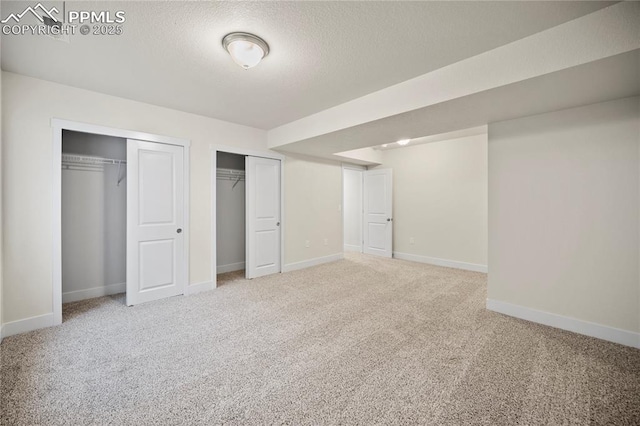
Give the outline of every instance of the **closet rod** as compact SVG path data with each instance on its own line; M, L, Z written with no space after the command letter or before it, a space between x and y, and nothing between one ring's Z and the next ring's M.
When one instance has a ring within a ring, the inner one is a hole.
M238 175L244 175L245 173L245 171L243 170L229 169L222 168L218 168L217 170L217 174L221 174Z
M245 177L243 176L238 176L234 177L228 176L217 176L216 179L219 180L226 180L235 182L238 181L245 181Z

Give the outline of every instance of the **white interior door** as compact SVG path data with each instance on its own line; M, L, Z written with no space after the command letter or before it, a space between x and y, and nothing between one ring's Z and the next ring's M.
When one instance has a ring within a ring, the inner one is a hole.
M392 258L392 252L393 223L392 210L392 169L378 169L376 170L364 171L364 204L363 208L364 212L363 216L364 228L364 253L382 256Z
M183 230L184 220L184 200L183 147L179 146L147 142L128 139L127 144L127 254L126 293L127 305L132 305L177 295L183 294L186 282L186 268L184 256L184 234L189 230Z
M247 228L246 237L247 241L246 248L246 278L254 278L270 274L281 272L280 259L281 229L280 222L280 173L281 161L277 160L257 157L247 156L245 161L246 179L246 224Z

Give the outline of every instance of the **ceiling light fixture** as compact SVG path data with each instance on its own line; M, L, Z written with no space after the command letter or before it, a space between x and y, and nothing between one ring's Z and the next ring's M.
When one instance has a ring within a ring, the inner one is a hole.
M252 34L240 32L235 32L226 35L222 41L222 45L236 63L246 70L255 66L265 57L269 54L269 46L264 40L259 37Z
M382 148L387 148L388 144L382 144Z
M403 140L398 140L396 143L399 145L404 146L408 144L409 144L410 140L411 139L401 139Z

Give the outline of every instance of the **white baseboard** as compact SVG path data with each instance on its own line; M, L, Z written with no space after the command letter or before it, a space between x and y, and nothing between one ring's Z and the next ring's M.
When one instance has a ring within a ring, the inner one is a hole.
M126 283L118 283L92 288L62 293L62 304L66 303L99 297L126 292Z
M42 315L14 321L3 324L2 329L2 338L31 331L43 328L54 326L54 320L53 313L52 313Z
M361 253L362 251L362 246L360 246L344 244L344 251L347 252L357 252Z
M212 290L216 288L215 283L211 281L204 282L191 284L186 286L185 292L184 294L188 296L206 291Z
M487 299L486 304L487 309L495 312L549 326L600 339L640 349L640 333L620 329L573 318L559 315L492 299Z
M321 257L311 259L299 262L284 265L282 272L289 272L323 264L331 262L340 260L344 258L344 253L337 253L332 255Z
M393 257L398 259L434 265L478 272L488 273L488 269L487 265L476 264L457 261L424 256L397 252L393 252Z
M218 265L217 268L217 274L232 272L245 269L245 262L239 262L237 263L230 264L224 265Z

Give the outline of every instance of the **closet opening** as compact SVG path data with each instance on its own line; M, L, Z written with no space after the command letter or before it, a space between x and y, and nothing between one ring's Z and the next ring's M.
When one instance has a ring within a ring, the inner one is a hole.
M62 300L63 304L109 295L119 295L112 300L124 305L126 288L127 202L127 142L125 138L62 130L61 184Z
M217 231L216 246L216 262L217 286L246 277L246 204L245 155L236 154L219 151L217 155L216 170L216 227Z

